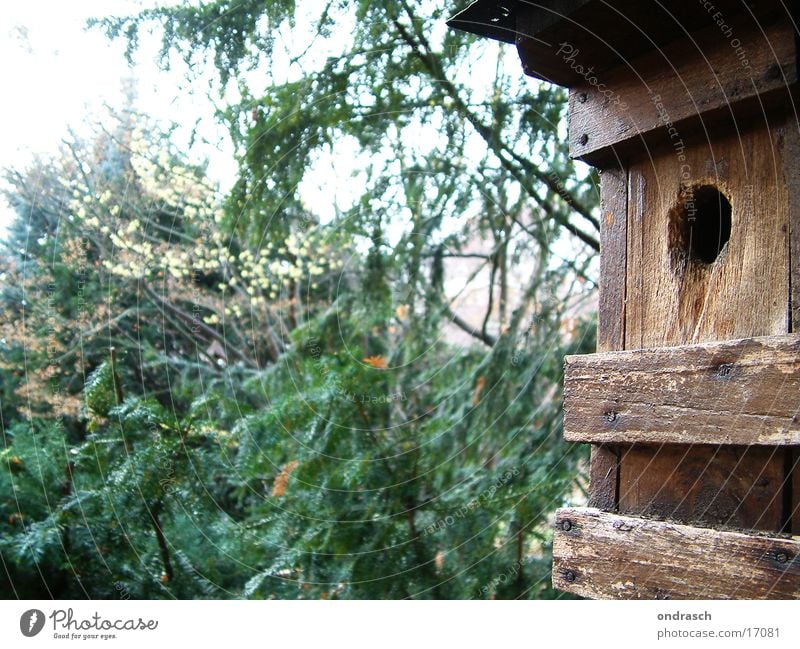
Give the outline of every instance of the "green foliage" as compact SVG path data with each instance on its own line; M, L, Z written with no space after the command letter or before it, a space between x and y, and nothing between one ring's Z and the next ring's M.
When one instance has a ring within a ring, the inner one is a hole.
M110 362L103 362L88 378L84 390L87 407L92 414L103 417L108 416L109 412L116 403L116 386L112 366Z

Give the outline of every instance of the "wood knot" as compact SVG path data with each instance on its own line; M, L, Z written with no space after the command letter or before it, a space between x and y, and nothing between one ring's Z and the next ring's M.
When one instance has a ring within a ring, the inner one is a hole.
M769 66L764 75L764 79L769 81L772 80L777 80L781 78L782 74L782 69L780 65L776 63L774 63Z

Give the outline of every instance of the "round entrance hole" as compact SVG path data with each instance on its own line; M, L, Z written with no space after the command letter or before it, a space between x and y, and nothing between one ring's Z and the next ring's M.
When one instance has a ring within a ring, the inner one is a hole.
M712 185L704 185L689 189L681 194L681 203L672 212L670 222L670 240L672 251L685 259L703 264L713 264L730 238L732 209L728 198Z

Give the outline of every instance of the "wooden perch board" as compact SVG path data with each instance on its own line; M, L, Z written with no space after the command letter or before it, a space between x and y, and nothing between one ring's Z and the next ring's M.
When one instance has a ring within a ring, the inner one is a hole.
M570 508L556 511L553 580L556 588L594 599L800 599L800 540L709 529L607 513L593 508Z
M609 444L642 442L680 444L797 445L800 439L800 334L789 334L695 345L570 356L565 359L565 437L568 441Z

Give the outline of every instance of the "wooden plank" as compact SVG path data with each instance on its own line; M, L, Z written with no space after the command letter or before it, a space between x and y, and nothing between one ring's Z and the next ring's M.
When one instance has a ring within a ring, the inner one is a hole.
M800 334L783 335L687 346L569 356L565 358L564 434L566 441L598 443L633 443L638 442L761 445L800 445Z
M790 298L789 313L791 332L800 333L800 166L797 162L800 158L800 125L796 114L790 112L781 130L782 137L779 141L779 149L783 167L783 180L788 190L788 211L790 262ZM787 515L789 526L793 534L800 535L800 448L793 448L789 459L790 469L787 481L789 511Z
M627 174L624 169L610 168L601 171L601 205L599 302L598 315L597 346L598 351L624 350L625 291L627 215Z
M646 176L639 167L635 166L629 170L628 181L628 208L627 231L626 266L625 276L626 288L624 332L625 349L636 349L644 347L644 334L643 327L646 320L642 311L645 302L644 295L645 288L643 275L645 259L644 238L646 230L643 223L645 212L645 197L647 193L647 183Z
M658 347L788 333L789 267L787 189L782 180L782 132L761 127L716 138L712 142L685 148L682 159L672 147L653 154L653 158L634 163L630 168L631 194L629 201L625 340L627 349ZM731 227L729 240L714 263L705 264L687 258L672 226L688 219L684 210L700 187L715 187L731 204Z
M709 529L607 513L591 508L571 508L557 510L553 551L553 586L584 597L600 599L800 599L800 540Z
M601 171L601 217L600 240L601 245L597 339L597 349L601 351L622 350L624 345L625 279L627 216L627 172L621 168L610 168ZM616 512L618 488L619 448L605 446L592 446L590 460L589 505Z
M616 70L573 86L570 93L569 128L570 155L594 164L605 159L611 160L622 151L660 141L671 141L674 146L694 130L705 131L714 117L728 119L739 110L745 110L744 117L761 114L766 105L777 106L789 98L787 88L796 83L798 74L793 26L786 18L760 29L754 26L749 15L730 23L736 39L723 38L716 24L694 34L691 42L681 39L661 49L649 52L637 60L625 62ZM732 42L741 44L734 49Z
M791 485L792 506L791 517L791 530L794 535L800 535L800 449L793 449L793 464L790 483Z
M589 501L590 506L609 511L616 511L618 499L619 461L619 449L613 446L599 445L593 445L591 449L590 468Z
M779 132L779 149L782 162L783 181L787 188L788 196L788 216L790 255L790 284L791 288L790 303L790 311L791 331L800 333L800 166L798 162L800 158L800 125L796 114L790 114Z
M784 470L783 451L778 448L692 445L654 447L635 444L624 453L619 469L619 513L641 515L701 525L720 526L744 530L781 531L784 517L783 502Z

